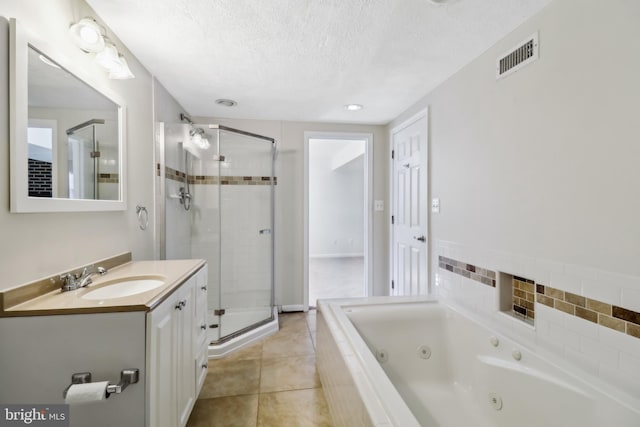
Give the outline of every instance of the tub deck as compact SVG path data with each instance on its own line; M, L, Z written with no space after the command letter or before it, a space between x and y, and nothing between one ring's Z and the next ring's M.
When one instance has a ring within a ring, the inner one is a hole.
M481 427L537 427L545 425L596 427L611 425L618 427L640 427L640 405L605 394L589 383L558 368L555 364L516 342L494 332L447 306L432 300L386 298L382 300L376 298L336 302L321 302L318 320L318 368L336 424L350 427L361 426L400 426L457 427L467 425ZM359 414L357 420L351 419L350 412ZM514 358L514 350L520 353L520 359Z

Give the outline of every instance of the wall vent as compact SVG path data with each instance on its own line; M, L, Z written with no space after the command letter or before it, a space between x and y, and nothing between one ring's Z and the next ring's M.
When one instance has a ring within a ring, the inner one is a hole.
M496 62L496 78L499 79L505 77L510 74L538 59L538 33L536 32L512 49L500 56L498 58Z

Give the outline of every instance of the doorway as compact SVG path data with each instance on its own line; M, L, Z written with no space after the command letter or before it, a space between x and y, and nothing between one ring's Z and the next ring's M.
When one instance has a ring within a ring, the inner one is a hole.
M304 309L316 306L317 299L354 297L369 296L370 272L370 200L371 145L372 134L361 134L305 133L305 278Z

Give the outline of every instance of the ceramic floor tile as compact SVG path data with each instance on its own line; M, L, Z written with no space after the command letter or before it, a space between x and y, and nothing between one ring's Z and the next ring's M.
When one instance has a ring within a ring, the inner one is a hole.
M316 330L312 331L310 335L314 349L317 347Z
M260 393L313 388L321 387L320 382L316 371L315 356L296 356L294 357L289 357L270 359L263 359L262 364L260 384Z
M257 423L258 404L259 398L257 394L255 395L224 397L197 400L186 427L255 427Z
M292 427L331 427L333 426L326 401L321 388L260 394L259 398L258 421L258 426L263 427L279 427L283 426Z
M266 358L285 357L305 355L314 355L315 351L308 331L304 332L293 332L287 333L282 331L277 334L266 339L263 344L262 358Z
M279 315L279 319L280 331L282 333L295 332L293 333L302 332L308 332L308 326L305 320L305 313L295 313L283 313Z
M307 325L310 331L312 332L316 330L316 310L310 310L306 315L306 319Z
M221 359L209 361L209 371L201 392L199 398L202 399L225 396L232 396L253 394L257 394L259 390L260 371L261 359L239 360L227 360Z
M262 346L263 344L262 341L239 350L232 353L220 360L226 360L224 361L235 360L239 360L260 359L262 356Z

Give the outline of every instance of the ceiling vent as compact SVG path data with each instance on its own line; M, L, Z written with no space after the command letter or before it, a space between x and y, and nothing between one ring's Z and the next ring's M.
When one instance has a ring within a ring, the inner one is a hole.
M500 56L498 58L496 62L496 78L499 79L505 77L523 67L538 59L538 33L536 32L512 49Z

